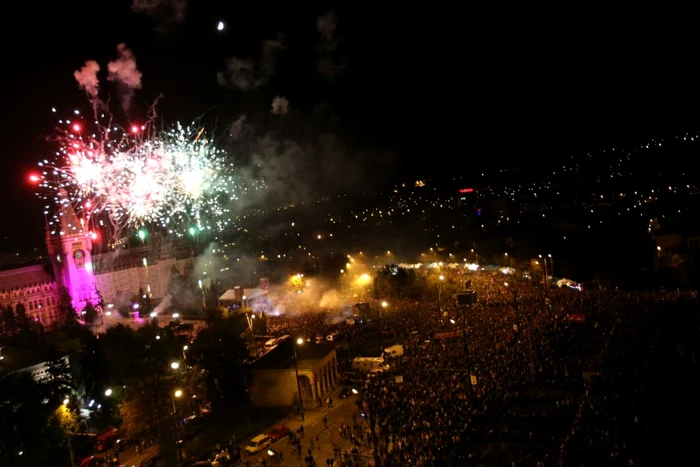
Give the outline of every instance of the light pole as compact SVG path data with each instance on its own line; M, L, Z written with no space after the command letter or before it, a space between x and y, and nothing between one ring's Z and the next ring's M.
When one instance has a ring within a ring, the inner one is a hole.
M72 445L70 436L70 432L68 428L66 428L66 434L69 450L70 459L71 467L75 466L74 455L72 448ZM68 398L66 398L63 402L63 406L60 408L63 410L68 410L67 406L70 402Z
M183 463L183 460L180 442L179 429L178 419L176 411L177 411L176 406L175 399L182 397L183 392L177 388L171 396L171 398L173 409L173 416L175 424L176 445L178 453L179 463L182 467Z
M253 322L254 321L252 320L256 318L256 315L252 312L246 313L246 315L249 326L249 328L251 335L252 338L254 349L257 355L256 339L255 341ZM245 307L245 302L246 298L245 296L243 298L244 302L243 303Z
M528 325L527 334L529 354L531 376L534 382L535 375L533 355L531 335L532 329L530 325L530 321L528 318ZM517 320L522 328L522 318L519 310L519 306L517 290L513 287L513 304ZM503 284L507 287L509 284L507 282Z
M440 275L439 277L439 281L436 285L437 304L438 312L438 316L442 315L441 314L441 302L440 304L441 296L441 284L445 279L444 275Z
M298 368L297 359L298 359L297 354L297 345L301 345L303 342L303 338L299 338L295 341L292 341L293 352L294 360L294 365L298 392L299 402L299 409L302 421L305 420L302 397Z
M388 303L386 301L382 301L380 310L379 311L379 321L380 339L380 343L381 349L379 350L384 350L383 332L382 325L382 309L386 309L388 307Z

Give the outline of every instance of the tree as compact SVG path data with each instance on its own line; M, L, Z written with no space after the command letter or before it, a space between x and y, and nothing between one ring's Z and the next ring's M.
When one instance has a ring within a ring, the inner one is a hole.
M67 357L58 355L56 352L53 358L47 364L47 377L43 384L45 392L50 404L52 403L58 405L67 397L74 393L74 384L70 367Z
M79 324L77 320L77 313L74 307L73 307L71 298L66 288L61 287L58 303L59 321L64 331L73 331L79 327Z
M86 324L90 324L90 325L94 323L98 315L98 313L95 307L92 303L88 301L83 310L82 313L83 318Z
M94 398L97 395L103 394L107 386L109 372L109 368L107 358L103 344L103 339L99 339L91 332L86 332L81 340L82 347L77 360L77 370L78 379L85 392L88 399Z
M221 306L216 306L218 307L207 308L206 313L206 320L207 324L218 323L228 319L229 315L229 311L227 307Z
M9 304L2 308L2 330L4 334L9 335L14 335L17 331L17 323L13 306Z
M249 401L246 380L246 375L243 362L249 355L245 344L241 338L234 317L230 317L214 323L199 332L188 351L188 361L193 363L197 371L201 372L207 389L208 398L215 407L226 406L230 408L240 407L246 407Z
M97 303L95 306L96 310L101 314L104 310L105 305L103 297L100 291L96 290L97 299L98 299Z
M137 301L139 305L139 311L141 316L145 316L153 311L153 307L150 295L145 293L141 287L138 293L138 297Z
M24 372L0 375L0 435L0 465L57 465L61 453L57 454L56 439L46 435L47 422L55 406L43 404L44 394L40 385L34 381L31 374Z
M125 436L131 439L140 439L146 437L152 437L156 435L156 422L172 410L168 410L170 400L168 399L167 388L163 383L154 378L138 380L129 386L123 401L119 405L119 411Z
M26 312L25 304L21 303L17 303L15 310L15 320L17 329L21 334L25 334L29 331L30 325L30 319Z
M413 298L421 294L422 290L414 270L400 267L394 264L386 265L378 272L375 284L378 296L391 297Z

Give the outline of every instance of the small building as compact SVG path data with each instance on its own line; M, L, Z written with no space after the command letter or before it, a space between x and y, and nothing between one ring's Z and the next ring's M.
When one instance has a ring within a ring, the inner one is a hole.
M299 376L299 385L297 385L294 363L294 352L292 339L288 339L265 354L249 366L252 375L251 398L253 405L259 407L287 407L297 405L299 400L299 387L301 391L301 398L305 406L316 406L330 396L339 383L340 377L336 353L334 349L325 345L306 342L297 346L297 364Z
M243 307L247 307L257 311L268 311L269 307L267 284L267 279L260 279L260 286L255 288L244 288L240 286L236 286L232 289L228 289L218 299L220 305L228 308L231 310Z

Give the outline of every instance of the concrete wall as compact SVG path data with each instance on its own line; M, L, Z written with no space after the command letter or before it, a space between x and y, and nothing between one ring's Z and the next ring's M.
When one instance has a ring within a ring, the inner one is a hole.
M147 292L149 285L153 299L160 299L166 295L173 266L182 274L191 261L190 259L184 259L178 260L169 258L148 266L148 268L142 266L133 268L124 269L96 275L95 280L97 290L101 293L105 303L114 302L119 292L124 292L131 296L137 294L140 288Z
M263 407L272 407L293 406L297 400L297 387L294 368L290 370L253 370L253 384L251 388L251 401L254 406Z

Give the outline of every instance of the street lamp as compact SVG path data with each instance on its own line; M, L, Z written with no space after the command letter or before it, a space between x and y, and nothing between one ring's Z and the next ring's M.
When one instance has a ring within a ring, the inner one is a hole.
M174 362L171 362L170 367L174 370L175 370L179 369L180 365L180 363L176 361L172 361ZM177 397L179 397L178 395Z
M385 301L384 300L381 304L382 308L386 308L388 307L388 303Z
M176 444L177 449L180 463L181 467L183 464L183 460L180 442L178 418L176 412L176 406L175 399L180 398L183 394L182 390L176 389L171 397L173 408L173 416L175 424Z
M70 458L71 466L75 465L74 464L74 455L72 447L72 445L70 437L71 433L67 428L65 432L68 444ZM63 401L62 407L59 408L64 411L68 410L67 407L70 401L69 398L65 398ZM21 456L21 451L20 454Z
M301 416L302 421L305 420L302 397L298 368L297 359L298 361L297 352L297 345L302 345L304 341L302 338L298 338L297 340L292 342L294 361L294 365L297 385L299 401L299 408Z
M104 394L108 397L112 395L113 391L112 389L107 389Z

